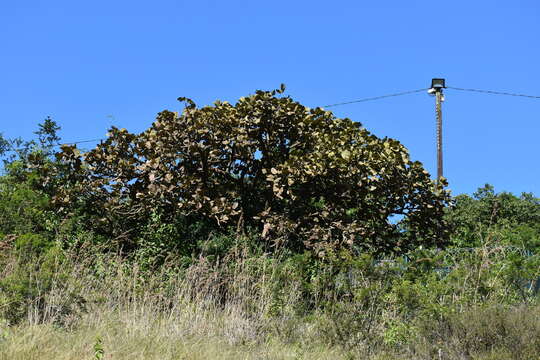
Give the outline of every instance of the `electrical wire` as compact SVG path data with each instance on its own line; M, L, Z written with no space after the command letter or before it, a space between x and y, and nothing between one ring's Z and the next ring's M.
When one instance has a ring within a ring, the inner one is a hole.
M417 93L429 90L429 88L423 88L421 89L413 90L390 94L373 97L364 98L343 102L325 105L322 107L325 108L358 103L372 101L387 98L401 96L410 94ZM448 86L447 89L462 91L474 92L490 94L510 96L531 98L536 99L540 99L540 96L536 96L523 94L486 90L466 88L452 87ZM93 139L70 142L59 144L54 145L54 147L65 145L75 145L85 143L89 143L93 142L106 140L106 138L96 138L98 139ZM24 150L23 148L17 149L11 147L11 151L20 151Z
M78 141L74 142L60 143L52 145L52 147L59 147L65 145L75 145L84 143L88 143L93 142L106 140L106 138L100 138L98 139L93 139ZM9 151L15 151L15 152L27 150L27 148L15 148L11 146L8 146Z
M422 88L424 89L420 89L391 94L373 97L365 98L344 102L331 104L323 106L323 108L331 107L349 104L356 103L371 101L386 98L399 96L416 93L424 91L426 91L430 88Z
M416 93L428 90L428 88L420 89L396 93L379 96L360 99L344 102L326 105L322 107L331 107L349 104L356 103L364 102L399 96ZM88 143L98 141L106 140L106 138L101 138L97 139L92 139L73 142L70 142L59 144L54 145L54 147L65 145L75 145L83 143ZM25 150L23 148L17 149L11 148L12 152L13 151Z
M468 88L464 88L452 87L448 86L447 89L457 90L462 91L474 92L491 94L500 95L519 97L523 97L536 99L540 99L540 96L536 96L523 94L511 93L507 92L503 92L488 90L472 89Z
M77 144L93 142L106 140L106 138L97 138L99 139L81 140L83 141L72 142L64 143L55 145L55 146L70 145L77 145Z

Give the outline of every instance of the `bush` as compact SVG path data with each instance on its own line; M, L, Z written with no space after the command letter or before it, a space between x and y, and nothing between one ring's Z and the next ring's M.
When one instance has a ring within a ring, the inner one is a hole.
M25 258L38 257L46 254L55 246L54 242L38 234L22 234L24 235L17 236L14 245L15 252L20 256Z
M33 189L29 184L16 182L8 176L0 177L0 233L9 234L21 234L46 231L51 230L51 225L54 220L55 216L50 210L50 203L48 197L42 193Z
M484 359L508 359L525 360L537 358L540 353L540 306L529 306L507 307L499 305L489 304L489 305L470 308L465 311L451 315L443 321L423 321L419 323L415 349L428 358L435 358L442 355L442 359L461 359L465 358Z
M453 226L452 239L453 244L460 247L475 247L488 240L488 236L496 235L498 244L520 246L532 251L538 250L540 245L540 200L529 193L524 193L518 197L508 192L495 193L493 186L486 184L471 196L463 194L455 197L455 206L447 210L446 219Z
M3 276L0 280L0 317L13 324L21 321L29 316L34 312L40 316L51 315L51 309L47 300L48 293L56 287L65 285L67 274L63 267L66 263L63 252L53 243L40 235L32 234L25 234L15 239L14 248L4 254L0 262L5 268ZM70 293L65 293L64 303L70 303ZM65 312L67 309L54 309L54 313Z

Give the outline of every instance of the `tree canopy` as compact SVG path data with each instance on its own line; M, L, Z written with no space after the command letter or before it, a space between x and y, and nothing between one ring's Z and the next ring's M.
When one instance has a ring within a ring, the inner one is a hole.
M444 244L447 238L443 210L449 201L449 193L433 182L421 163L410 160L406 148L395 139L377 137L362 127L360 123L335 117L332 113L321 108L310 109L282 94L282 90L260 91L233 104L217 101L214 105L198 108L190 99L178 98L187 104L182 114L162 110L150 128L137 135L124 129L112 128L107 139L87 153L82 153L74 146L64 146L57 157L62 166L47 177L58 184L53 199L56 205L65 211L82 207L93 213L105 230L129 236L153 213L158 212L166 222L181 216L204 221L214 228L259 231L262 239L273 246L285 246L297 249L312 248L323 254L326 250L343 247L374 250L382 252L405 251L420 244L427 246Z
M531 249L540 247L540 198L535 197L532 193L523 193L519 196L506 192L496 193L492 185L487 184L480 188L471 196L464 194L458 195L455 199L455 205L446 215L447 220L453 229L452 240L456 245L470 247L477 246L491 234L498 233L500 238L506 238L506 242L514 245L518 244ZM515 234L506 234L510 231Z

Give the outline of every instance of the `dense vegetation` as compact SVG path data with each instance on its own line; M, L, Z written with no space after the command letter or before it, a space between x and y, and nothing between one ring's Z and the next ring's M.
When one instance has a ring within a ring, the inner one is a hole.
M106 140L87 152L67 144L57 150L59 126L49 117L39 126L36 140L0 139L0 153L4 160L4 171L0 179L0 336L0 358L32 358L32 348L18 349L17 338L21 333L37 331L29 325L51 326L44 338L35 337L37 342L54 342L54 334L72 338L78 345L64 348L65 355L51 348L51 359L111 356L125 341L138 350L116 351L114 358L140 353L140 358L178 358L194 352L199 341L230 349L231 355L201 351L198 357L242 357L242 350L256 358L325 358L348 357L447 359L530 359L540 352L540 330L538 297L540 270L540 200L531 194L496 193L488 184L472 195L449 196L444 179L437 186L419 162L411 161L405 148L396 140L376 137L350 119L340 119L320 108L310 109L282 95L282 90L260 91L233 104L219 102L199 109L189 98L182 114L163 110L149 129L137 135L112 127ZM151 335L157 348L139 346Z

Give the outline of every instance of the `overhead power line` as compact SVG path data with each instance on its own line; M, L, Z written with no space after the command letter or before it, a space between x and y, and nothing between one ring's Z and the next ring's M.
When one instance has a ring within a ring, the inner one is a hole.
M74 145L99 141L106 140L106 138L100 138L98 139L92 139L79 141L73 142L60 143L52 145L52 147L59 147L65 145ZM14 152L27 150L27 148L15 148L11 146L8 146L10 151L16 151Z
M106 140L106 138L97 138L99 139L82 140L83 141L72 142L64 143L55 145L55 146L70 145L74 145L78 144L85 143L93 142Z
M331 107L350 104L371 101L386 98L399 96L411 94L426 91L430 89L428 88L407 91L385 95L373 97L364 98L343 102L326 105L322 107ZM484 93L490 94L510 96L531 98L540 99L540 96L522 94L506 92L501 92L497 91L476 89L465 88L453 87L448 86L445 88L455 90L464 91Z
M331 107L349 104L356 103L364 102L382 99L385 98L393 97L405 95L416 93L429 90L427 89L429 88L423 88L421 89L413 90L396 93L385 95L373 97L359 99L345 102L331 104L323 106L324 107Z
M372 101L387 98L400 96L417 93L429 90L429 88L423 88L421 89L413 90L372 97L363 98L344 102L330 104L322 106L325 108L358 103ZM453 87L447 86L446 89L449 89L461 91L474 92L498 95L532 98L535 99L540 99L540 96L521 94L515 93L486 90L466 88ZM106 138L98 138L94 139L90 139L72 142L68 142L54 145L56 147L64 145L75 145L84 143L88 143L106 140ZM11 148L12 151L16 151L23 150L23 148L18 149L14 148Z
M465 88L452 87L448 86L447 89L451 89L455 90L473 92L492 94L519 97L523 97L536 99L540 99L540 96L536 96L523 94L504 92L503 92L488 90L475 89Z

